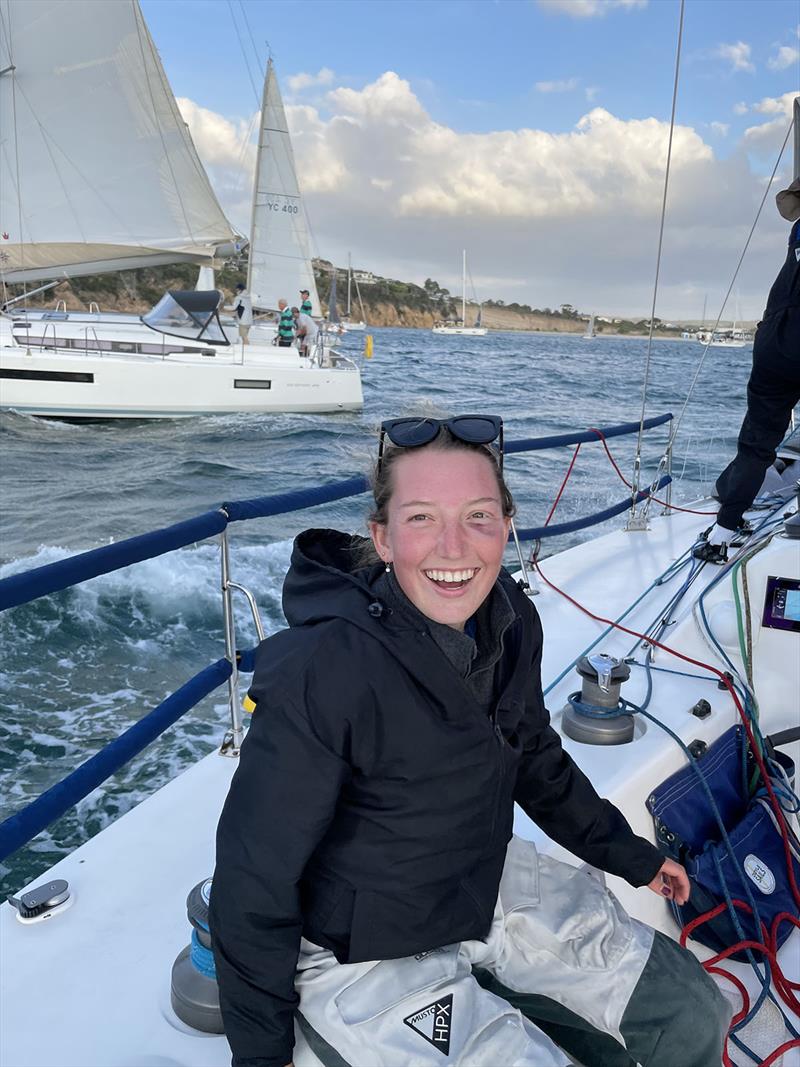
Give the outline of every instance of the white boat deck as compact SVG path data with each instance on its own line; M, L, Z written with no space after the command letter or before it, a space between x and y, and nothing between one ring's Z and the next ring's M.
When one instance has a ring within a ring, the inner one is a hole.
M184 899L193 885L213 872L215 826L236 760L212 753L55 866L48 876L67 879L75 896L73 906L43 922L23 926L9 904L0 905L0 973L2 988L0 1062L5 1067L222 1067L230 1062L226 1039L189 1030L172 1013L169 996L171 963L190 938ZM614 618L658 575L688 548L708 519L675 513L670 519L654 518L650 533L616 532L544 561L546 575L597 612ZM766 574L800 577L800 543L778 537L748 565L754 624L755 679L765 733L796 724L800 689L799 634L762 629L759 622ZM609 748L563 742L600 790L621 806L637 831L652 839L652 824L643 802L653 787L682 765L683 757L673 741L649 721L630 745ZM688 743L698 738L711 740L735 722L732 701L712 683L657 673L650 709ZM604 629L549 589L535 597L545 627L544 682L545 686ZM651 893L608 880L631 912L676 936L665 904ZM668 643L703 661L716 663L686 608L668 630ZM682 575L647 599L625 622L635 630L652 622L683 579ZM709 612L726 644L730 634L725 628L730 582L722 582L709 598ZM781 951L782 965L791 979L800 975L800 939L796 933ZM547 696L556 723L567 694L579 687L573 671ZM636 639L618 633L603 639L596 649L625 656ZM635 667L623 693L635 702L643 695L644 672ZM553 848L521 813L516 832L538 839L541 848ZM711 701L712 715L701 722L688 711L701 696ZM654 663L700 672L659 652ZM707 565L697 582L704 585L720 572ZM784 1067L800 1062L785 1055Z

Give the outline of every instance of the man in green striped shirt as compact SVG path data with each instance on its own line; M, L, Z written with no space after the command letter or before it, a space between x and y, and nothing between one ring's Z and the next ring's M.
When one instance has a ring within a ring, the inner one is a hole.
M312 316L313 307L310 298L309 290L305 289L300 291L302 302L300 308L301 313Z
M294 340L295 333L294 328L294 321L291 309L284 298L280 298L278 302L278 307L280 314L278 329L278 345L282 347L287 347L291 346Z

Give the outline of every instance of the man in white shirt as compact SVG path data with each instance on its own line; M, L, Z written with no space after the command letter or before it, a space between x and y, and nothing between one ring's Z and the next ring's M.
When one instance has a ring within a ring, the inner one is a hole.
M253 314L251 297L243 283L238 283L236 287L236 295L232 308L237 317L239 334L243 344L249 344L249 334L253 321Z
M297 345L301 356L310 357L313 353L316 343L318 332L317 323L309 316L296 307L292 307L292 313L295 324Z

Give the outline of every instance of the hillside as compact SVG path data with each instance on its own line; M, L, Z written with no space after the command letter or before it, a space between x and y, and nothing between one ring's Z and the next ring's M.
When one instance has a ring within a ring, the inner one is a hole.
M62 282L57 288L30 298L30 305L52 307L61 300L69 310L87 309L92 302L105 310L142 314L153 306L168 289L194 289L197 277L197 267L192 264L178 264L170 266L150 268L87 276ZM368 323L372 326L413 327L429 329L438 321L455 320L461 309L460 301L430 278L422 286L360 272L366 279L358 287ZM494 330L584 333L589 317L566 304L558 310L532 308L528 306L488 300L482 306L482 324ZM216 283L229 302L238 281L246 281L246 260L230 262L216 272ZM615 319L596 323L597 333L620 334L647 333L647 322ZM333 265L326 260L314 260L314 267L322 307L327 309ZM347 273L339 268L337 272L337 304L340 315L345 313ZM661 336L678 336L679 328L662 324L657 319L657 330ZM361 314L354 285L352 291L352 317L357 320ZM467 303L467 322L474 322L478 312L477 304ZM11 297L22 294L22 285L8 285L7 290ZM288 299L298 299L298 295L286 293Z

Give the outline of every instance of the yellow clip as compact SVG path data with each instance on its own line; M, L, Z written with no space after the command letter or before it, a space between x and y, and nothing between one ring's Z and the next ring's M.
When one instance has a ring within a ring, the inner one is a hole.
M244 711L248 713L252 713L256 707L256 702L247 694L244 698L242 704Z
M371 359L373 356L373 335L367 335L365 339L364 355L366 359Z

